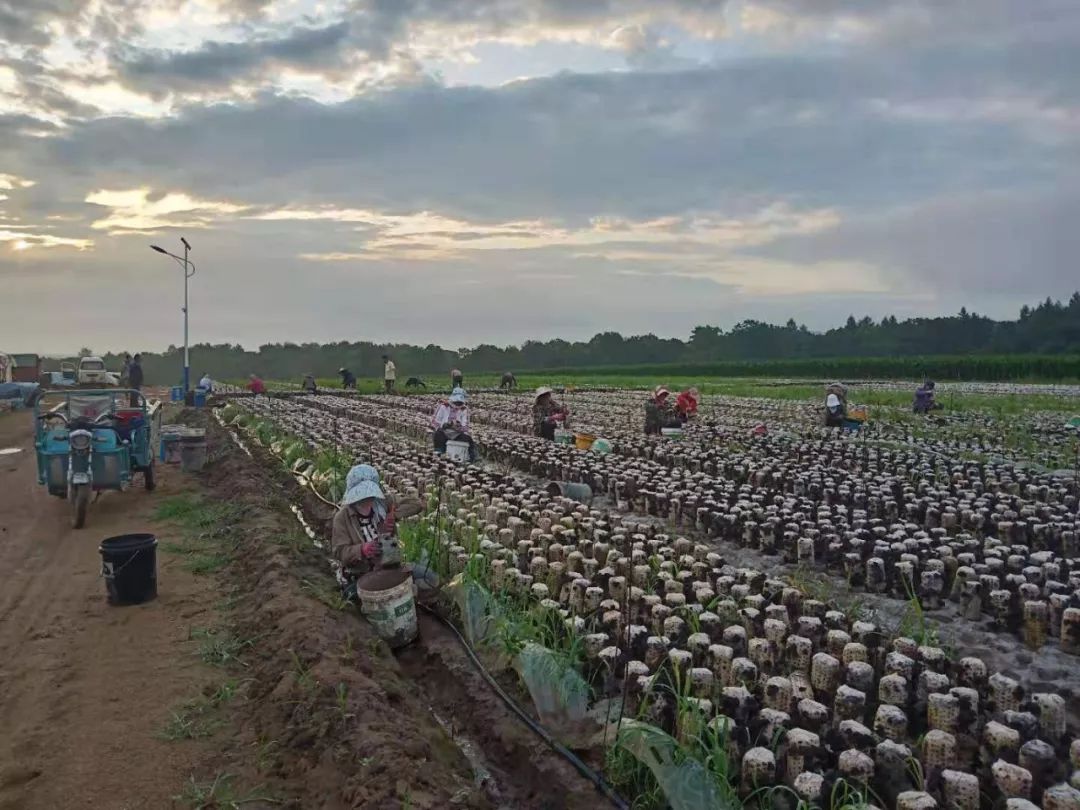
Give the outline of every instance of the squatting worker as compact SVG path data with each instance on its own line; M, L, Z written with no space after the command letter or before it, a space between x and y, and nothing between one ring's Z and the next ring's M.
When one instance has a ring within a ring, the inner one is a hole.
M468 396L463 388L455 388L449 398L440 402L431 418L431 429L435 431L433 435L435 446L435 452L442 456L446 451L446 442L451 441L464 442L469 445L469 461L476 461L476 445L469 433L469 413Z
M384 379L385 391L389 393L394 391L396 380L396 367L391 358L387 355L383 355L382 359L384 363Z
M375 468L365 463L351 468L346 479L346 490L333 522L332 537L332 555L341 565L346 580L353 581L358 577L387 563L399 562L390 551L395 548L396 520L421 514L423 506L418 498L404 498L399 500L385 494L380 485L379 474Z
M342 388L348 390L356 390L356 378L354 374L346 368L342 367L338 371L342 379Z
M645 423L644 427L646 435L659 435L664 427L681 426L681 422L670 401L670 392L665 386L657 386L652 395L645 405Z
M303 379L301 389L312 395L316 395L318 392L317 382L313 374L306 374Z
M844 425L847 413L846 396L846 387L840 383L836 382L828 386L826 390L826 401L825 426L830 427L839 427Z
M552 389L548 387L539 387L535 393L533 412L534 435L553 441L556 427L559 423L564 423L569 415L569 409L554 400L552 396Z
M204 372L204 374L200 380L198 387L206 391L209 396L213 391L213 384L208 372Z
M696 416L698 410L700 397L699 392L697 388L693 387L680 393L677 398L675 408L679 416L684 422Z

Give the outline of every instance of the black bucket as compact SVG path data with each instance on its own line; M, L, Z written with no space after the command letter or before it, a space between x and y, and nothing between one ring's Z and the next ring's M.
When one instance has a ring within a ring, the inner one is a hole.
M157 594L156 549L157 541L154 534L127 534L104 539L99 547L102 558L102 575L106 583L108 602L114 605L138 604L155 598Z

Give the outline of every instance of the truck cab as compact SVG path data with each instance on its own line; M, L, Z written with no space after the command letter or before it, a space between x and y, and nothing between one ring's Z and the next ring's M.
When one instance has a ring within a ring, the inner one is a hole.
M95 356L86 356L79 360L77 375L77 381L79 385L94 385L105 386L110 384L110 376L102 359Z

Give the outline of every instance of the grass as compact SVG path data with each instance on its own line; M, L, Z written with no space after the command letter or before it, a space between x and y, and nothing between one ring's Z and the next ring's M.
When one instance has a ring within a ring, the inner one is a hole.
M162 501L155 514L156 519L177 525L182 530L182 541L165 541L160 546L164 552L182 556L184 569L196 575L204 575L219 572L230 563L238 541L237 527L243 515L243 508L231 503L212 501L193 495L177 495Z
M254 643L254 639L241 639L237 637L228 628L193 628L190 633L190 639L199 641L199 655L203 662L213 666L226 667L243 663L240 659L240 653Z
M170 712L170 717L160 735L162 739L173 741L188 739L196 739L209 736L216 732L222 724L220 719L213 716L214 712L222 706L231 702L239 691L240 683L235 680L227 680L219 685L214 691L185 702Z
M256 787L243 792L235 785L235 776L227 773L219 773L210 782L199 782L192 776L182 793L173 797L174 801L192 810L240 810L246 806L259 803L268 804L282 804L281 800L277 799L264 787Z

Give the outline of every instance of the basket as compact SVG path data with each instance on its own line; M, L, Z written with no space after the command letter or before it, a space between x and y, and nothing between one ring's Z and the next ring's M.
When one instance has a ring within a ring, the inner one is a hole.
M589 450L595 442L597 437L591 434L579 433L575 433L574 439L577 449L582 450Z
M865 406L852 406L847 413L847 418L852 421L863 423L867 422L869 417L868 408Z

